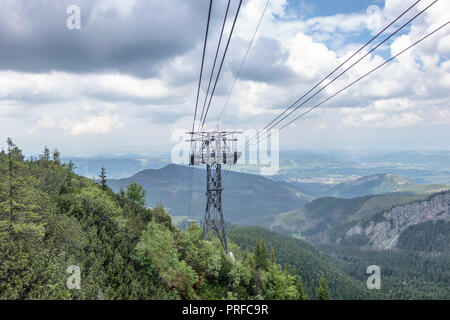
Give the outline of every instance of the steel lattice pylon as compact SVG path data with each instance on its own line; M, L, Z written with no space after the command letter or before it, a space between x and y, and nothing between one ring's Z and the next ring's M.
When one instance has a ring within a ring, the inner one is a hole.
M225 230L222 206L222 187L221 164L235 164L242 153L236 151L237 147L236 145L237 139L233 136L241 131L219 131L218 129L210 131L186 132L191 137L187 141L191 142L191 152L189 156L189 165L197 165L206 164L207 181L206 200L206 207L203 228L203 239L205 240L210 232L215 232L219 238L223 247L230 256L233 256L229 251Z
M221 168L221 164L213 163L211 164L207 164L207 189L206 196L207 198L205 215L203 229L203 239L206 239L209 231L215 231L223 246L227 253L229 251L226 234L224 224L222 205L222 189Z

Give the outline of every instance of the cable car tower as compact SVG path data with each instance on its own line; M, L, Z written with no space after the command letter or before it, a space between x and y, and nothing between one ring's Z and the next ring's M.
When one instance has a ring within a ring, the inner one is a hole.
M210 231L215 232L219 238L225 251L232 257L232 253L229 250L225 229L224 222L222 202L222 177L221 168L222 164L235 164L241 155L241 152L237 152L237 141L236 134L243 133L240 131L221 131L217 128L216 130L207 131L187 132L190 137L191 147L191 151L189 155L189 166L206 164L206 207L203 226L203 239L205 240Z

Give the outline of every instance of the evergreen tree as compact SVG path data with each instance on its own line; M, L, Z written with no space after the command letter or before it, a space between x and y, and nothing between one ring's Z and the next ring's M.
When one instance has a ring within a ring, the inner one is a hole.
M106 171L104 167L101 168L101 174L100 172L99 178L101 179L100 183L102 190L106 191L107 187Z
M270 259L273 264L276 264L275 251L273 247L271 247L270 255ZM293 274L295 274L294 272Z
M323 273L322 274L319 283L319 287L317 291L317 299L320 300L331 300L330 295L326 279Z
M24 196L20 191L26 186L26 182L22 175L23 167L24 167L23 163L24 158L22 154L20 149L14 144L11 138L7 138L7 154L6 152L7 160L6 172L2 173L7 179L7 196L2 203L1 210L9 213L9 217L11 221L16 221L17 217L16 215L16 211L20 210L22 206L21 205L20 200L24 200Z
M118 200L121 206L124 206L125 205L125 201L127 200L125 192L123 188L124 187L120 187L120 189L118 193Z
M299 294L299 300L307 300L309 299L307 294L305 293L300 277L297 277L296 288Z
M44 151L42 157L43 160L48 161L50 160L50 151L46 145L44 148Z
M58 149L55 148L52 153L53 161L57 163L58 164L60 164L60 157L61 155Z
M132 182L127 186L126 195L128 199L139 205L144 206L146 201L145 198L147 191L143 189L143 187L135 182Z
M256 268L266 270L267 266L267 251L266 246L264 240L260 240L262 241L258 241L255 248L255 252Z
M69 163L65 164L62 166L63 172L65 172L66 177L65 178L60 189L60 194L64 193L69 192L72 187L72 182L75 176L75 170L74 172L75 166L71 159Z

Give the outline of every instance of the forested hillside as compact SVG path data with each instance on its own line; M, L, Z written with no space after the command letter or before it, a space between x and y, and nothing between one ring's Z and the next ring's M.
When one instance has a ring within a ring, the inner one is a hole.
M450 253L440 252L429 253L406 250L389 250L385 251L371 250L363 250L354 246L350 246L333 244L334 245L326 244L319 247L330 255L330 263L334 263L338 268L353 278L360 281L365 281L369 275L366 272L366 268L371 265L376 265L380 267L381 275L381 289L374 292L379 298L388 299L450 299Z
M320 274L324 273L327 279L332 297L338 299L450 299L450 253L428 253L403 250L387 251L362 250L353 246L337 245L322 245L315 247L304 241L280 234L258 227L235 227L230 231L230 235L233 240L244 248L252 249L256 243L256 239L262 239L274 247L276 259L284 265L291 265L304 280L303 284L306 292L310 295L319 282ZM381 275L381 288L377 290L369 290L366 286L366 281L371 274L367 274L367 266L376 265L380 267ZM444 225L424 227L439 229L445 228Z
M446 252L450 253L450 221L440 220L435 221L428 221L423 223L412 225L400 234L397 245L397 248L422 252ZM449 268L450 270L450 263Z
M144 207L144 194L138 185L132 185L116 194L106 186L106 171L102 170L100 184L75 174L73 163L62 164L58 150L50 151L47 147L39 158L26 160L21 151L9 138L7 148L0 155L0 299L217 299L306 299L300 278L278 264L265 246L261 244L253 252L241 249L232 242L231 247L237 262L232 262L222 249L218 240L202 241L199 227L193 226L184 232L173 227L170 217L159 206L151 210ZM69 266L78 266L81 272L80 288L69 289L66 281L73 275L67 272Z
M397 205L409 203L418 200L426 199L427 195L411 195L407 194L391 193L392 194L373 195L349 199L326 197L316 199L301 208L278 215L272 224L275 230L290 234L300 234L312 240L324 240L328 236L327 231L338 228L342 226L371 216Z
M407 229L431 221L450 221L450 191L445 191L433 194L422 200L417 200L409 203L398 205L365 218L354 224L348 224L343 226L334 236L339 237L336 241L343 241L351 243L357 242L359 246L364 246L376 249L392 249L397 247L398 240ZM431 228L426 228L416 227L415 230L423 230L422 238L430 231L437 232L427 236L429 241L432 236L434 241L442 241L442 245L448 240L438 234L445 231L445 227L440 230ZM427 240L421 240L419 236L415 239L409 235L409 239L416 244L422 242L418 247L419 250L428 251L423 249ZM450 251L450 249L444 245L435 246L436 249Z
M316 199L301 208L278 215L271 225L272 229L279 232L297 237L305 237L310 241L324 243L339 243L370 247L376 249L390 249L395 248L400 240L400 248L411 249L415 248L419 251L450 251L448 236L446 232L448 226L444 223L449 220L450 191L443 191L429 195L415 195L400 193L393 193L346 199L327 197ZM439 221L436 225L432 224L420 225L423 223L434 220Z
M330 290L331 296L335 299L364 299L375 298L375 295L371 295L369 290L366 289L364 281L356 281L331 264L325 256L321 254L319 250L305 241L282 235L260 227L234 227L229 233L232 240L243 248L253 250L257 243L258 239L262 239L267 243L274 247L276 259L282 264L291 268L300 275L303 280L305 290L309 295L313 295L319 283L322 272L326 276Z

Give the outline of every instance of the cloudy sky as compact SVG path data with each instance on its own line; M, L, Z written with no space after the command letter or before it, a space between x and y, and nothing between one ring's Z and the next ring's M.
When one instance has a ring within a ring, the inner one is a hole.
M64 155L83 155L170 152L172 132L177 129L189 129L192 123L209 0L0 0L0 133L4 142L9 135L28 154L40 152L45 144L60 149ZM271 0L261 25L223 115L221 126L227 128L262 128L278 114L301 96L416 0L330 1ZM367 78L282 131L280 137L281 149L306 148L424 149L433 148L449 149L450 135L450 25ZM440 0L410 25L363 60L304 107L311 107L450 19L450 1ZM215 127L266 0L244 0L208 117L207 126ZM226 2L215 0L212 11L209 42L206 53L205 80L209 77ZM66 25L69 5L78 5L81 11L81 30L69 30ZM395 25L401 25L433 1L422 0ZM231 0L230 15L234 15L239 0ZM208 81L204 81L199 101L203 101ZM233 20L230 16L225 32L229 32ZM353 59L347 66L367 52L369 48Z

